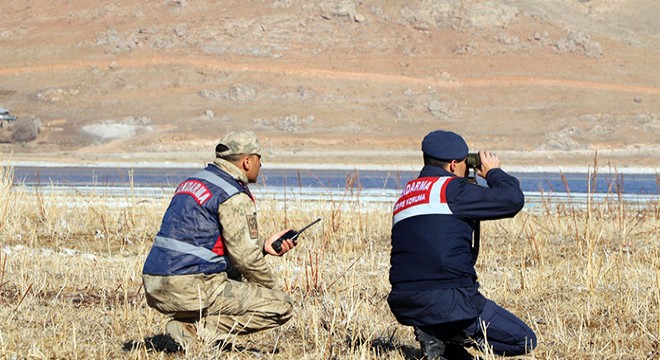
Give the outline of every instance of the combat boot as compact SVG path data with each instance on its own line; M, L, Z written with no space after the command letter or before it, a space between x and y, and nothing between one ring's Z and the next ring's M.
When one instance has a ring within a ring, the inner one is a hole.
M478 359L469 353L466 348L470 347L474 347L474 343L471 339L464 335L456 335L445 342L446 347L444 357L450 360L471 360Z
M166 333L171 336L174 341L184 350L196 342L197 336L196 326L192 323L183 322L175 320L170 320L166 326Z
M449 360L444 357L446 348L446 344L431 334L418 327L414 327L414 331L416 338L420 344L422 352L424 355L426 360Z

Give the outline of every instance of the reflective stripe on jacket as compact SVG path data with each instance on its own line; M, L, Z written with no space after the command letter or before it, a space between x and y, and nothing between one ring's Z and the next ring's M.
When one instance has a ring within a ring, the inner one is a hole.
M151 250L147 257L143 270L144 274L165 276L201 273L208 274L226 271L228 267L228 260L225 255L224 242L221 235L222 227L218 219L218 206L237 194L243 192L251 196L249 190L235 179L221 170L216 165L209 165L204 169L183 182L178 186L163 219L160 230L156 236Z
M394 207L393 214L393 224L410 217L424 215L444 214L449 215L453 213L447 204L446 193L446 185L455 177L422 177L411 181L407 184L401 196Z

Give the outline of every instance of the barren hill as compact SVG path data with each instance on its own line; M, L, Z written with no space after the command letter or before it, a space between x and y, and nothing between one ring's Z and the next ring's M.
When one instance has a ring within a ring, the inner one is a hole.
M7 159L87 163L103 161L160 162L201 162L211 159L214 142L229 130L250 128L258 133L266 149L266 163L331 163L385 165L419 164L419 141L429 130L448 129L462 133L473 149L490 149L501 153L505 164L583 166L592 163L597 150L599 161L619 167L660 166L660 3L654 0L406 1L204 1L198 0L106 1L4 0L0 6L5 19L0 24L0 104L19 118L13 129L5 125L0 131L0 146ZM18 128L25 132L34 131L34 137L27 141L14 135Z

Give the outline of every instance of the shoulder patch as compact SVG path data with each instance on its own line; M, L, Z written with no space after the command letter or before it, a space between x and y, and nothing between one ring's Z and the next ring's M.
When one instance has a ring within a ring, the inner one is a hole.
M185 181L179 185L175 191L175 196L180 194L184 194L192 196L199 205L204 204L212 195L210 191L206 185L202 182L194 179L190 179Z
M453 214L447 202L446 190L447 186L455 177L440 177L436 178L430 177L419 178L409 182L404 189L401 196L395 205L393 211L393 224L410 217L422 215L449 215Z
M254 239L258 238L259 234L258 229L257 219L256 212L255 214L247 215L246 216L247 223L250 235L251 238Z

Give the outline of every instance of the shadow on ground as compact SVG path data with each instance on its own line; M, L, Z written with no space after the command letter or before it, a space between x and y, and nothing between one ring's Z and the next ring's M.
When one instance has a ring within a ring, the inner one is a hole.
M352 339L347 336L346 341L347 346L363 345L369 343L370 347L374 353L380 357L389 352L399 352L408 360L417 360L425 358L420 348L415 346L411 346L406 344L396 344L393 337L388 338L380 337L373 340L357 339ZM448 359L463 360L479 360L479 357L473 357L465 348L458 346L449 346L445 355Z
M122 349L125 351L133 351L141 349L145 349L149 351L155 351L169 353L175 353L183 350L174 340L172 337L166 334L160 334L151 337L147 337L142 341L134 340L130 340L124 343Z
M353 339L347 337L345 343L346 346L353 347L368 344L373 352L379 356L382 356L390 352L399 352L408 360L416 360L423 359L423 354L419 348L405 344L395 344L391 338L387 339L379 337L373 340L359 339ZM161 352L170 354L183 351L183 348L177 344L171 336L167 334L159 334L154 336L148 337L141 341L137 340L130 340L124 343L122 347L123 351L134 351L142 349L149 351ZM220 351L262 353L260 349L220 342L214 346ZM470 355L463 349L455 352L450 350L453 354L446 355L452 355L451 359L459 359L463 360L472 359L478 359Z
M181 346L177 344L171 336L167 334L158 334L158 335L147 337L142 341L136 340L130 340L124 343L122 347L123 351L133 351L143 349L149 351L162 352L170 354L180 352L184 350ZM246 352L257 353L262 353L260 349L250 347L246 347L239 345L235 345L231 343L219 342L213 346L220 351ZM269 355L273 353L273 351L269 351ZM275 350L275 354L279 351Z

